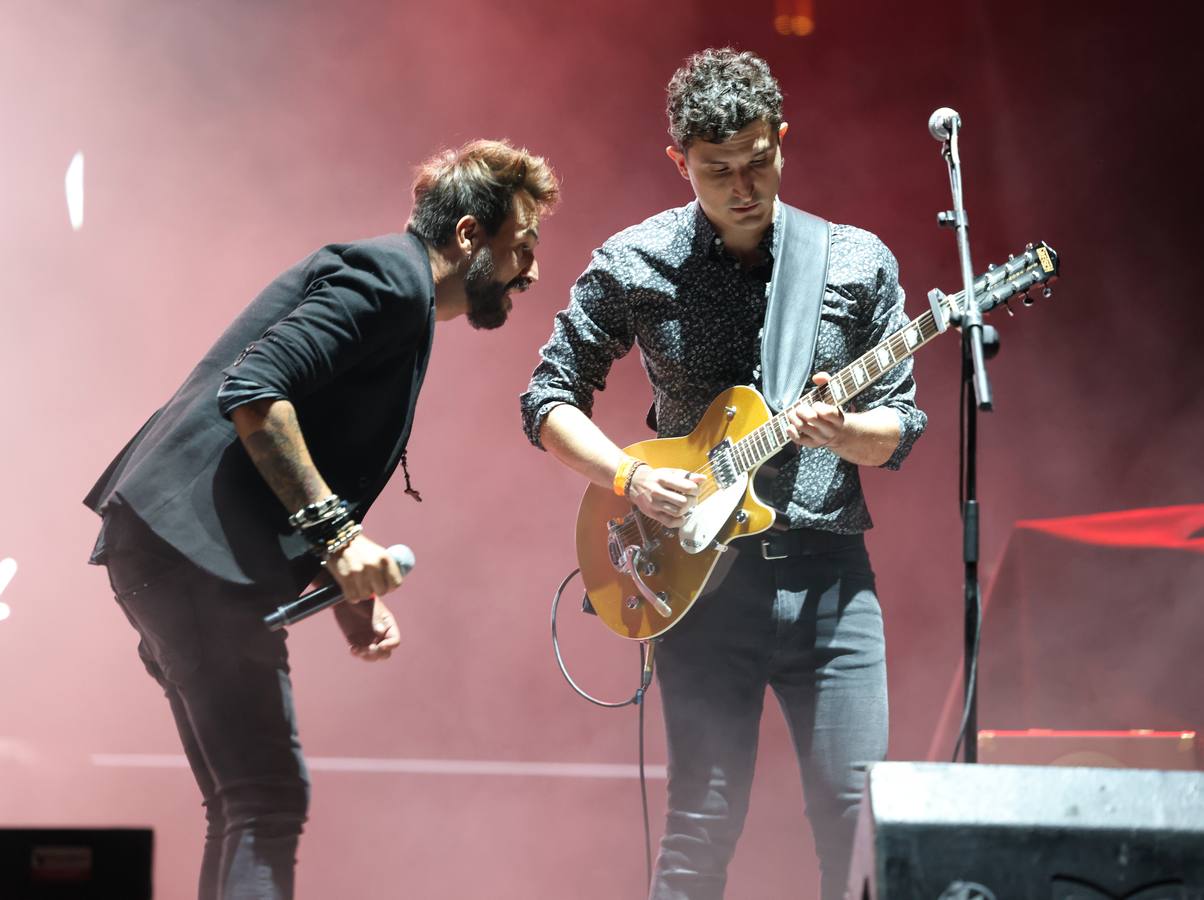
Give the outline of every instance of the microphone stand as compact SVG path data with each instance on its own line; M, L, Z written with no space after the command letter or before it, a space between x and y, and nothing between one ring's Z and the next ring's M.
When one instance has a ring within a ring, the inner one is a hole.
M953 208L937 214L938 225L955 230L964 287L964 307L950 317L960 327L962 336L962 411L964 426L960 450L963 462L961 491L963 531L965 642L963 674L965 707L961 736L964 740L963 759L966 763L977 763L977 663L981 622L981 596L978 572L979 542L979 509L976 492L977 412L992 410L991 390L985 366L984 333L983 317L974 294L974 276L968 240L968 219L963 202L961 167L958 147L959 117L952 115L948 123L949 136L942 144L942 154L948 166ZM995 351L998 347L995 330L990 328L987 341ZM974 388L975 403L967 389L971 381Z

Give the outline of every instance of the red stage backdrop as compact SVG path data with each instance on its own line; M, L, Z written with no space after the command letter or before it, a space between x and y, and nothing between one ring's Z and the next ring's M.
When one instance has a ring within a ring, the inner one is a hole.
M355 663L326 617L295 627L291 641L304 741L314 766L315 802L300 856L301 898L639 897L644 887L634 713L595 710L572 695L553 665L546 620L553 587L573 565L572 521L583 484L523 440L516 402L572 280L608 234L691 196L665 157L664 83L691 50L728 43L764 54L786 91L785 200L878 233L898 255L913 316L931 287L958 288L954 238L934 225L950 198L944 164L924 125L933 108L949 104L962 112L966 198L977 270L1040 238L1061 251L1064 273L1053 300L996 320L1004 349L991 368L998 409L981 420L984 583L998 562L1013 521L1204 501L1199 302L1194 269L1199 241L1199 82L1190 30L1173 13L1121 4L815 2L816 31L801 40L773 32L773 2L442 4L370 0L342 3L7 0L0 32L0 207L2 407L0 557L18 562L0 629L0 824L149 824L157 830L157 898L192 896L203 817L162 699L136 659L134 636L109 596L103 572L83 565L98 522L78 502L100 470L232 318L269 278L322 243L402 228L412 165L436 148L479 136L505 136L550 157L563 178L564 205L543 229L540 281L502 333L475 333L461 322L440 326L409 455L421 507L391 485L370 518L374 533L413 546L420 562L393 605L404 621L405 650L384 666ZM870 538L890 640L893 757L923 756L961 652L960 544L956 484L958 346L950 336L920 357L916 374L931 426L902 471L865 477L877 526ZM766 715L754 807L730 877L732 897L795 898L815 875L796 771L778 713ZM629 694L637 677L635 650L569 608L564 623L565 650L581 678L600 694ZM616 369L596 415L620 442L641 439L649 392L634 356ZM73 233L64 203L63 175L77 150L85 153L85 225ZM649 704L649 759L664 762L656 693ZM1146 595L1150 616L1170 616L1184 601ZM659 835L664 773L653 770L653 829ZM1124 666L1144 666L1160 648L1135 645ZM1129 591L1096 602L1131 604Z

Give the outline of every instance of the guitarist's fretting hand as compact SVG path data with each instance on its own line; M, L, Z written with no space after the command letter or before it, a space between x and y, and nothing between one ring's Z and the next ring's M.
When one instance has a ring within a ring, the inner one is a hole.
M788 424L787 434L794 443L800 446L811 448L826 447L837 442L845 428L846 418L840 407L820 402L813 405L806 403L797 404L786 411ZM829 383L830 375L826 372L818 372L812 378L817 387Z
M675 468L653 468L647 464L636 467L628 493L629 500L645 515L671 528L680 528L685 522L685 513L696 503L699 486L705 480L705 476Z

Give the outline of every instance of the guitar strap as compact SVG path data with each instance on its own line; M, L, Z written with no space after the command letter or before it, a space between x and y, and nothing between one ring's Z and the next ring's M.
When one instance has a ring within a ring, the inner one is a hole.
M768 295L761 349L762 394L770 407L776 414L794 403L809 386L829 264L830 224L826 221L782 202L780 218L774 240L774 260Z
M761 349L761 392L774 413L780 412L798 399L810 381L829 263L830 226L827 221L781 202L781 212L774 237L774 261L769 286ZM656 408L653 402L645 419L649 428L657 432Z

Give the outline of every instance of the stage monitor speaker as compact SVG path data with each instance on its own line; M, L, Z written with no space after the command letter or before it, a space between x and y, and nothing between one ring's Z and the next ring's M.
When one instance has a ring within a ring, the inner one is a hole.
M1204 773L1117 769L917 763L881 763L871 767L862 800L850 869L849 900L1204 900Z
M1 828L0 833L0 896L6 900L152 900L153 832L144 828L65 829L35 828Z

